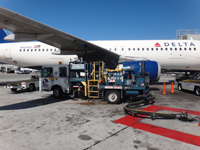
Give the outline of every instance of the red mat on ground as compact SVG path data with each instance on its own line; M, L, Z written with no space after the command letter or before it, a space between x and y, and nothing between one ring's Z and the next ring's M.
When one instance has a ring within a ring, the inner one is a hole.
M134 117L129 115L114 121L115 123L119 123L128 126L138 129L153 133L159 135L173 139L190 144L197 145L195 146L200 146L200 136L193 135L191 134L185 133L178 131L157 126L144 123L140 122L143 118L139 117ZM152 105L148 107L141 110L156 112L160 110L172 111L179 112L183 112L187 111L187 113L192 115L196 115L200 116L200 112L182 109L173 108L169 107L165 107L156 105ZM144 114L139 116L143 116L144 118ZM197 125L198 127L198 124Z

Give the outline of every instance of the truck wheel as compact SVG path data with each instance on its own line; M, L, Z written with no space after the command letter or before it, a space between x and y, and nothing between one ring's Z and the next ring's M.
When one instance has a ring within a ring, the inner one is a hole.
M35 89L35 88L34 84L30 84L29 87L29 91L34 91Z
M200 96L200 88L198 87L196 87L195 90L196 95Z
M120 94L118 91L114 90L110 90L106 92L105 99L107 102L107 103L112 104L117 104L121 101Z
M62 98L63 94L63 93L62 89L58 86L56 86L55 88L54 86L53 93L54 97L57 99L58 99Z
M17 88L11 88L11 91L17 91Z
M181 91L182 91L182 85L180 84L178 84L178 90Z

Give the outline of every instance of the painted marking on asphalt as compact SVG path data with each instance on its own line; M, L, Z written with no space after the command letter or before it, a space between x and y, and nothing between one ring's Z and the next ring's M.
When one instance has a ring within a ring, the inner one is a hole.
M159 135L166 137L183 142L190 144L197 145L195 146L200 146L200 136L198 136L182 132L157 126L144 123L140 122L143 118L140 118L143 117L147 117L144 115L137 115L140 116L142 117L135 117L129 115L114 121L115 123L119 123L128 126L138 129L142 130ZM183 112L187 111L188 114L196 115L200 116L200 112L196 111L181 109L174 108L161 106L156 105L152 105L148 107L141 110L147 111L158 112L156 111L163 110L177 112Z

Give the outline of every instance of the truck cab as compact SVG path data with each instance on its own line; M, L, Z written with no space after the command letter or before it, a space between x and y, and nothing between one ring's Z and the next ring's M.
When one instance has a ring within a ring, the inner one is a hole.
M63 93L70 93L72 89L71 82L69 80L69 65L45 65L47 66L43 66L41 72L41 76L39 81L40 87L40 91L53 91L53 94L55 98L61 98L63 95Z

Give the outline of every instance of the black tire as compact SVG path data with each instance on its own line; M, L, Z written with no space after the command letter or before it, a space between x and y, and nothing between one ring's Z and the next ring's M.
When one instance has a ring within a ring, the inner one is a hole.
M200 88L198 87L196 87L195 90L195 94L199 96L200 96Z
M35 88L34 84L30 84L29 87L28 91L34 91L35 89Z
M15 92L16 90L17 92L17 88L11 88L11 91Z
M53 89L53 94L56 99L59 99L63 97L63 92L61 88L59 86L55 86Z
M182 91L182 85L180 84L178 84L178 90L181 91Z
M107 103L112 104L116 104L120 103L121 99L120 94L118 91L114 90L110 90L108 91L107 91L105 95L105 101L106 99Z

